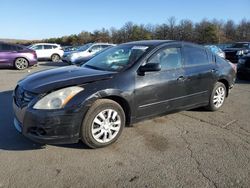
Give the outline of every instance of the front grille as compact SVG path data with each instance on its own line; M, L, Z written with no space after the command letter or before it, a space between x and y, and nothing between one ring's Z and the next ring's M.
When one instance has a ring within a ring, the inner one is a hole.
M233 58L233 59L237 57L236 53L238 52L236 51L227 51L229 52L225 52L226 58Z
M250 68L250 59L247 59L245 63L245 67Z
M14 97L16 105L21 108L26 107L29 103L29 102L35 98L36 94L29 92L25 90L20 86L17 86L15 90Z

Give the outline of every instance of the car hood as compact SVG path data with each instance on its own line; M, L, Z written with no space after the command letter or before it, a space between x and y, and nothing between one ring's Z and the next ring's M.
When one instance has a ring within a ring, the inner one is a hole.
M66 66L68 67L57 68L49 70L47 70L35 73L28 76L19 82L18 84L26 90L37 94L44 93L61 88L69 86L85 84L85 83L108 79L112 78L115 73L113 72L103 71L91 69L83 67L71 66Z

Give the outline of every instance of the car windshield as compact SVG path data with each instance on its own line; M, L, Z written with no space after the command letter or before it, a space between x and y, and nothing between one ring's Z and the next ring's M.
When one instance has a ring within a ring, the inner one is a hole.
M113 47L101 53L90 60L85 64L82 66L89 68L100 70L113 71L118 72L132 64L136 62L145 52L149 47L147 46L124 45L123 45L115 47Z
M86 44L82 46L81 46L76 50L80 51L84 51L88 49L92 44L93 43L90 43Z
M249 48L249 44L247 43L236 43L232 45L231 48Z
M33 46L34 45L31 45L27 46L27 48L31 49Z

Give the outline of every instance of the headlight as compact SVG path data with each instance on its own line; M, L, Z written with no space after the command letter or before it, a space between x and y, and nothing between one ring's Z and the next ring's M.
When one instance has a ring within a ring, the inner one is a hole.
M74 60L78 58L79 56L79 54L75 53L72 54L68 57L72 60Z
M241 56L239 55L244 55L245 51L244 50L241 50L237 51L236 55Z
M245 59L239 59L238 62L238 64L244 64L245 63Z
M58 90L51 93L45 96L36 103L33 108L36 109L60 109L64 107L76 94L85 89L77 86L72 86L74 87L70 87Z

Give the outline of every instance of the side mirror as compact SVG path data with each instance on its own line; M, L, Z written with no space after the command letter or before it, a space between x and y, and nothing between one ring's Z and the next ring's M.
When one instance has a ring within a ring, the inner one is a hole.
M149 64L145 64L145 65L140 67L139 70L139 72L143 73L147 72L151 72L160 71L161 69L161 65L158 63L147 63Z
M93 51L90 49L87 51L90 53Z

